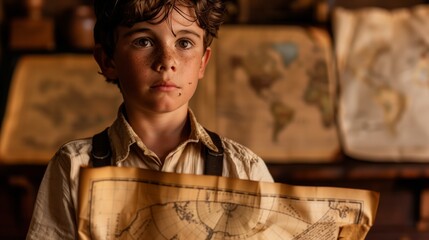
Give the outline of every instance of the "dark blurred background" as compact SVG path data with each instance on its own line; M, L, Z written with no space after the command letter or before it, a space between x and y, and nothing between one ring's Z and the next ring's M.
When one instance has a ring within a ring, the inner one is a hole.
M367 239L390 240L429 239L429 230L426 223L429 219L429 196L428 191L429 165L421 163L377 163L354 159L339 153L338 160L333 163L289 164L269 164L269 168L276 181L290 184L353 187L375 190L381 192L381 200L376 222ZM0 60L0 121L4 118L10 86L13 71L20 57L29 54L81 53L91 54L90 47L85 40L90 34L74 40L70 34L75 34L70 27L70 20L75 17L79 8L84 18L91 18L90 13L86 12L89 1L81 0L44 0L41 9L33 9L35 15L41 14L48 22L39 26L46 32L39 44L33 36L21 37L16 20L22 18L29 18L29 12L25 5L33 1L15 0L0 0L0 25L1 37ZM231 0L227 2L229 13L227 24L236 25L264 25L262 24L317 26L332 31L331 15L332 9L339 6L352 9L367 7L379 7L390 9L408 7L429 2L422 0L339 0L335 1L309 0ZM32 212L35 196L47 164L16 164L4 163L0 160L0 239L24 239ZM52 26L52 37L48 34Z

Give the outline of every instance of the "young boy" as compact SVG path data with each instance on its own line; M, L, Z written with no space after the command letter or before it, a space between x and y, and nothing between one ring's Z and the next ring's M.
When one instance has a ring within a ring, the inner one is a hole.
M94 57L107 81L117 84L123 97L123 103L119 110L117 118L108 131L113 166L123 166L136 167L158 171L188 174L204 174L204 156L201 152L202 147L217 151L217 147L208 133L196 120L188 104L197 87L198 81L202 78L211 54L210 44L223 20L224 8L221 0L93 0L97 21L94 31L95 41ZM91 138L69 142L60 149L49 163L39 191L27 239L77 239L77 221L76 216L79 167L83 165L92 165L90 160L92 145ZM226 138L221 138L221 143L224 149L222 176L261 181L274 181L263 161L248 149Z

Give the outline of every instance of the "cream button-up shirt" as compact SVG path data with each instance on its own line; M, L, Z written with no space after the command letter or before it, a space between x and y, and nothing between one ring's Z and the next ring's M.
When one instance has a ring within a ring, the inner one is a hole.
M55 239L77 239L77 219L76 214L78 194L79 170L81 166L89 165L91 148L92 150L91 138L87 138L69 142L61 147L49 163L40 187L27 237L28 240L35 239L42 239L46 240ZM216 152L217 149L206 131L197 121L191 110L188 115L191 125L191 133L189 138L166 156L164 163L149 149L145 145L136 134L126 120L123 114L119 111L118 117L109 129L109 137L112 147L112 155L114 163L119 166L135 167L165 172L170 172L188 174L203 174L204 160L201 152L202 144ZM229 139L221 137L224 148L223 176L250 180L274 182L263 160L247 148Z

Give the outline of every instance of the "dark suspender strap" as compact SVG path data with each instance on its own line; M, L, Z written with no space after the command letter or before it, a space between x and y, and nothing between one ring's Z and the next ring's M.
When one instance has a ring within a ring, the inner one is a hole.
M99 133L93 136L92 140L92 144L91 159L93 167L97 167L108 166L112 165L111 160L111 148L109 139L108 134L108 128L106 128L106 129Z
M203 152L205 157L204 162L204 173L205 175L209 175L222 176L223 166L223 161L224 149L222 145L222 142L218 134L217 134L206 129L206 131L209 135L213 142L216 146L218 150L218 152L213 151L204 145L203 146Z

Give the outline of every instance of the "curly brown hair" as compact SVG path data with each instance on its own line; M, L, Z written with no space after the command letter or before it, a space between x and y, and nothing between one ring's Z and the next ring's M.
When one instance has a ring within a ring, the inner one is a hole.
M176 11L189 20L196 21L201 28L205 30L204 43L204 48L209 47L214 37L216 37L220 26L224 22L225 8L222 0L93 0L93 6L97 20L94 29L94 39L96 43L101 45L108 56L112 57L114 52L116 40L115 35L116 28L119 26L125 26L132 27L135 23L145 21L152 22L155 24L166 20L172 11ZM190 16L179 9L178 6L184 6L194 10L194 16Z

